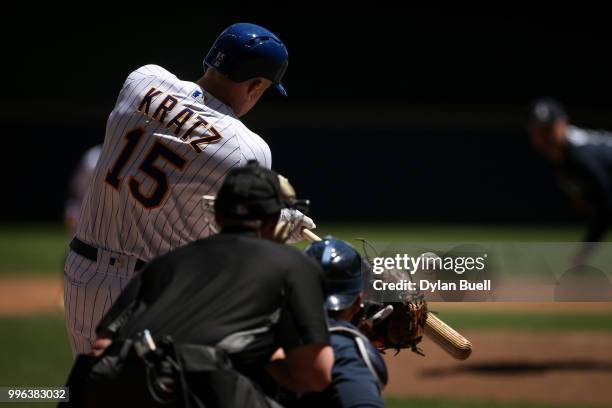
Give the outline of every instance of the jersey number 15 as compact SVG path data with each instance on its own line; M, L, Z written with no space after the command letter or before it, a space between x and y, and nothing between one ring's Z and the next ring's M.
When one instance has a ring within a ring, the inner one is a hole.
M154 162L158 159L162 159L177 169L182 170L188 161L157 140L153 146L146 155L139 166L138 169L155 181L156 185L155 189L148 195L141 192L141 183L132 176L128 177L128 184L131 195L144 207L150 209L158 206L161 204L169 190L169 184L167 174ZM106 176L105 181L118 191L122 180L120 174L129 161L140 142L145 132L141 127L130 131L125 135L126 143L114 164L109 170Z

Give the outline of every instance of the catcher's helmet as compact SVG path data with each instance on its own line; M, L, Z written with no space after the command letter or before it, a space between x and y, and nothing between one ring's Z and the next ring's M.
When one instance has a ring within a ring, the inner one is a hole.
M328 235L321 241L312 244L306 249L306 253L317 261L322 267L325 273L326 289L326 296L325 305L328 310L336 311L346 309L352 305L363 290L363 283L361 259L360 255L351 245L344 241L338 240Z
M205 67L213 68L234 81L241 82L257 77L263 77L273 82L278 90L284 96L288 95L281 81L288 65L288 52L282 41L270 31L258 25L247 23L238 23L230 26L223 31L212 46L204 60Z

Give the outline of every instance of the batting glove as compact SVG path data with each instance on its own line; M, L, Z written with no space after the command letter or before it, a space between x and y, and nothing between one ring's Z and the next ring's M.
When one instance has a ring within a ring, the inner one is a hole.
M287 243L295 243L304 240L302 233L303 228L310 229L315 229L316 226L313 220L298 210L285 208L286 209L282 209L281 214L279 219L279 223L286 223L291 225L291 231L288 238Z

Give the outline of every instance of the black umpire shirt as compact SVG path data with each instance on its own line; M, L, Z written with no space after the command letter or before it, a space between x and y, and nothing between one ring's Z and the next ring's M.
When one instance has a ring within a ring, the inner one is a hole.
M562 188L571 196L587 203L592 213L592 218L583 241L588 242L596 242L601 240L612 218L612 134L605 132L582 129L570 125L567 132L567 140L565 160L557 168L560 183Z
M228 349L236 369L251 377L257 375L268 362L271 355L279 346L288 350L297 346L312 343L329 343L329 338L323 306L322 271L317 264L295 248L255 237L251 232L224 232L192 243L153 260L128 285L97 327L115 332L115 339L128 338L147 328L156 339L169 334L176 343L215 345Z

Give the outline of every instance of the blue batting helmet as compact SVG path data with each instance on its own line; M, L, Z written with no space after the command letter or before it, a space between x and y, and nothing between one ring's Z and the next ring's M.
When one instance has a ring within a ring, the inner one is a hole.
M344 241L338 240L328 235L321 241L312 244L306 249L306 253L317 261L322 267L325 273L326 289L326 294L325 307L329 310L337 311L346 309L352 305L363 290L363 281L361 265L361 258L359 254L351 245Z
M257 77L263 77L273 82L278 90L283 95L287 97L287 93L281 81L288 65L288 52L282 41L270 31L258 25L247 23L237 23L226 28L219 36L204 59L204 65L215 69L235 82L242 82Z

